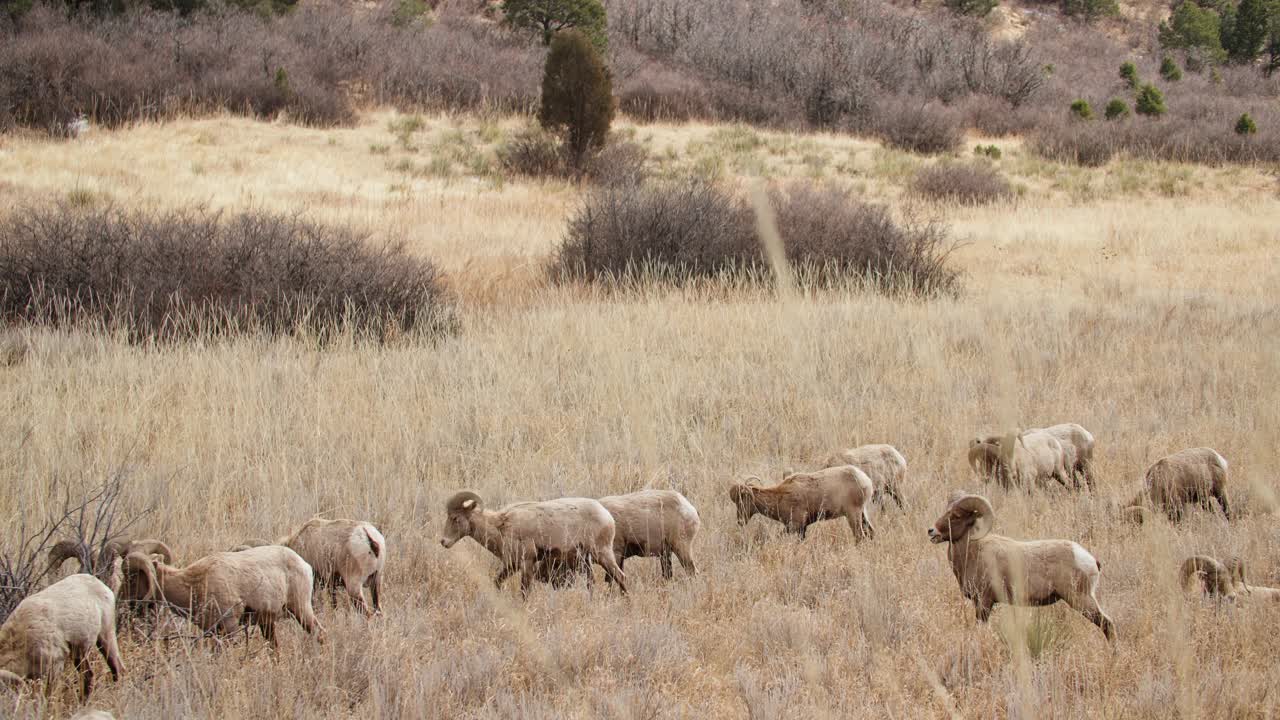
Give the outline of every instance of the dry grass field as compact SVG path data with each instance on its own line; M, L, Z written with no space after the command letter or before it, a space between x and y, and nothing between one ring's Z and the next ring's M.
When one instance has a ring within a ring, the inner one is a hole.
M11 330L0 378L0 518L12 534L20 517L42 517L56 502L51 481L90 484L123 472L133 510L150 507L142 532L170 540L183 563L251 536L277 537L316 513L373 520L390 544L383 615L369 621L320 605L328 641L320 647L290 623L274 658L257 637L212 652L181 625L152 637L124 634L125 679L101 681L91 704L123 718L359 717L576 718L788 717L1261 718L1280 716L1280 606L1221 607L1177 588L1175 567L1192 552L1245 556L1257 583L1280 586L1280 534L1274 513L1280 473L1280 280L1277 180L1260 169L1119 162L1091 171L1044 162L1006 140L998 167L1017 187L1017 200L979 208L928 205L964 243L954 260L967 274L960 297L913 301L848 290L784 296L745 288L650 289L617 293L545 284L540 270L580 192L573 185L502 177L492 151L518 120L370 114L352 129L317 130L224 117L93 133L76 142L0 137L0 205L58 197L74 203L276 209L408 238L412 249L439 261L461 301L463 332L439 343L410 339L383 345L258 338L152 347L74 331ZM515 581L494 592L495 559L471 540L446 551L439 544L445 498L468 486L490 503L657 488L678 488L699 508L698 575L663 582L654 559L631 559L626 597L600 583L519 596ZM1016 538L1074 538L1103 563L1099 600L1119 627L1117 647L1064 605L1032 610L997 609L990 626L977 625L940 548L924 536L955 489L985 490L996 508L996 532ZM639 125L622 130L649 148L659 166L717 174L749 186L755 177L824 177L901 208L919 158L843 136L797 136L733 127ZM889 441L908 457L907 509L878 512L876 539L855 546L843 521L821 523L802 544L762 517L739 529L726 491L731 480L809 466L834 448ZM967 440L980 430L1079 421L1097 435L1100 482L1094 495L1048 490L1029 495L983 487L964 464ZM1198 511L1180 525L1124 526L1112 516L1112 502L1130 497L1146 466L1169 451L1211 445L1231 462L1236 522ZM0 716L63 717L75 711L68 691L46 706L36 694L0 696Z

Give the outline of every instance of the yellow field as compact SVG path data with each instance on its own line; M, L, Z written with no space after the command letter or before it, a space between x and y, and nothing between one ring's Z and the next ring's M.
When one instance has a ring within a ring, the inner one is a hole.
M60 502L46 490L53 479L91 483L119 470L127 474L132 507L155 506L142 532L170 540L183 563L251 536L277 537L316 513L373 520L390 544L384 615L370 621L320 606L329 641L321 647L286 625L279 658L241 639L216 654L180 638L124 640L125 680L101 681L92 703L121 717L673 717L1272 717L1280 713L1280 607L1222 608L1176 588L1175 566L1193 552L1246 557L1256 583L1280 586L1280 537L1273 512L1280 466L1280 264L1275 261L1280 195L1263 170L1122 162L1086 171L1040 161L1007 140L999 167L1021 189L1017 202L978 209L934 207L966 243L955 260L967 273L962 297L918 302L831 291L781 301L764 292L653 291L621 295L545 285L539 272L580 192L569 184L502 178L491 152L517 120L435 117L406 134L404 117L377 112L352 129L316 130L223 117L94 133L77 142L0 138L0 204L62 196L72 202L274 209L365 227L377 238L401 235L444 268L462 301L463 333L449 341L317 347L302 340L249 339L147 350L110 337L17 329L7 341L27 348L0 368L0 518L8 529ZM493 592L494 558L470 540L446 552L439 544L445 498L468 486L490 503L672 486L699 507L698 575L664 582L651 558L627 563L628 598L603 586ZM940 548L924 536L955 489L985 490L997 508L996 532L1019 538L1074 538L1104 565L1099 598L1121 633L1114 652L1092 625L1062 605L1030 611L998 609L990 626L977 625ZM899 205L918 158L839 136L800 136L715 126L639 126L626 130L666 167L691 167L746 184L754 177L823 177ZM892 442L910 461L906 512L883 511L875 540L855 546L843 521L817 525L802 544L762 517L740 530L726 492L733 479L808 466L831 450L871 442ZM967 439L979 431L1077 421L1098 436L1100 484L1096 494L1006 493L974 480L964 462ZM1125 527L1110 515L1157 457L1197 444L1216 447L1231 463L1236 522L1198 511L1180 526ZM0 696L4 715L61 717L72 711L70 692L45 709L31 696Z

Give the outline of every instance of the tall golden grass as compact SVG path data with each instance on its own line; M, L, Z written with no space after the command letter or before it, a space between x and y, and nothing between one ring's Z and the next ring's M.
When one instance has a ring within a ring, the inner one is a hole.
M51 480L90 483L123 470L133 509L154 506L142 532L169 540L184 563L252 536L276 537L316 513L372 520L390 544L383 616L369 621L321 606L329 642L318 647L294 627L273 659L257 639L210 651L179 624L150 637L126 632L124 681L100 683L92 704L129 719L172 717L1107 717L1269 717L1280 713L1279 607L1217 607L1177 588L1176 567L1187 554L1243 555L1260 584L1280 585L1280 538L1273 513L1280 444L1280 322L1274 228L1280 202L1262 172L1148 165L1149 174L1187 179L1188 192L1170 197L1158 183L1112 185L1131 165L1081 173L1027 158L1010 142L1001 169L1024 188L1018 201L982 208L937 207L967 243L955 260L968 272L963 296L916 302L851 291L823 293L652 289L613 294L542 283L539 270L578 191L564 184L405 176L376 145L390 138L382 114L351 130L320 131L222 118L100 133L79 144L10 138L0 150L0 200L80 192L82 202L294 209L318 219L402 230L449 271L463 302L464 332L440 344L406 340L385 345L251 338L153 348L74 330L9 329L0 377L0 520L9 528L56 505ZM700 574L663 582L654 560L631 560L626 598L604 586L493 590L493 557L470 541L444 552L438 542L445 497L469 486L491 503L662 487L680 489L700 510L703 525L695 550ZM1018 538L1074 538L1103 563L1099 599L1121 634L1114 651L1091 624L1067 608L1001 609L982 627L926 531L955 489L985 491L997 509L996 532ZM875 540L855 547L844 522L822 523L801 543L759 517L740 530L726 491L734 478L809 466L833 448L891 441L910 461L906 510L879 513ZM1079 421L1097 435L1099 484L1095 494L1004 492L973 479L964 461L966 442L976 431ZM1180 525L1122 526L1110 513L1158 456L1192 445L1212 445L1231 461L1234 523L1200 511ZM864 142L825 136L788 139L829 157L827 177L862 184L870 197L906 202L911 157L885 156ZM696 162L696 144L718 128L636 127L669 163ZM3 699L4 715L59 718L75 710L69 691L45 707L36 693ZM785 137L768 133L757 158L770 175L809 172L768 148ZM461 129L484 152L480 120L431 118L426 134ZM1054 184L1061 180L1114 190L1094 199Z

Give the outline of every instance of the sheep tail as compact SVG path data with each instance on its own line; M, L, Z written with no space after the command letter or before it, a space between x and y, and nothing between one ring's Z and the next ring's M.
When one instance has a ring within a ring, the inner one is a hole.
M380 557L382 549L378 543L365 527L364 532L372 553L374 557Z

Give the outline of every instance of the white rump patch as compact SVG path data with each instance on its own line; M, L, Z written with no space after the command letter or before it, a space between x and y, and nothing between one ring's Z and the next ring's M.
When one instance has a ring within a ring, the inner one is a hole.
M1217 460L1224 472L1228 470L1228 462L1221 454L1214 450L1214 454Z
M1072 547L1075 564L1081 571L1087 574L1096 574L1100 572L1100 568L1095 558L1079 544L1073 542Z

